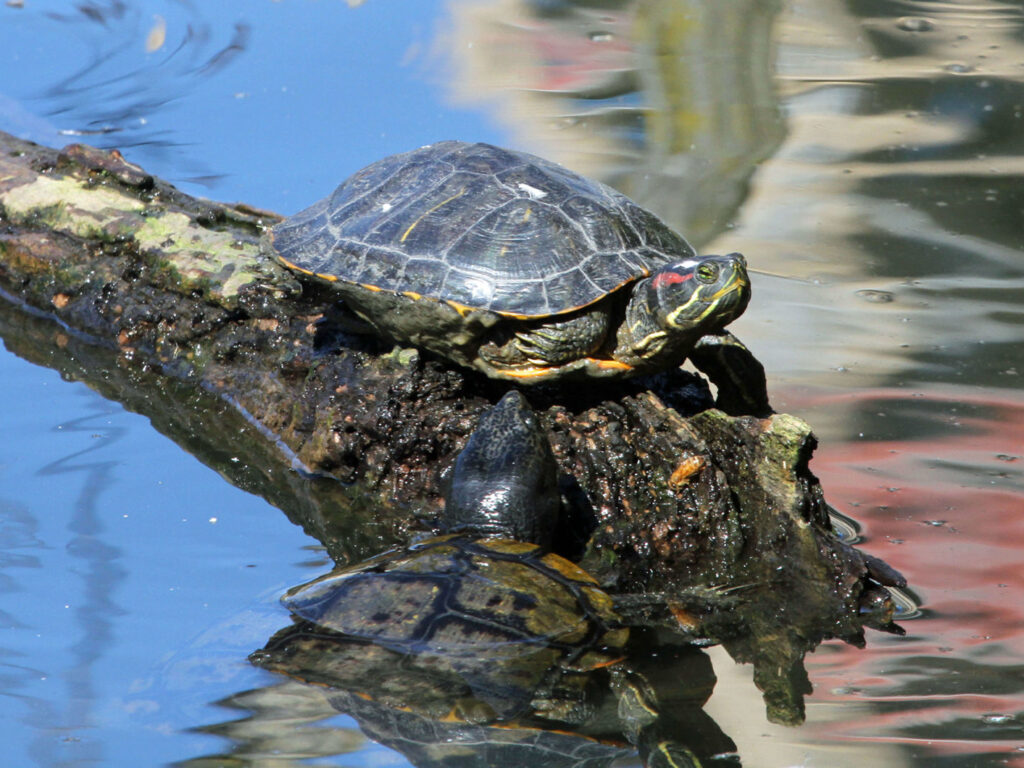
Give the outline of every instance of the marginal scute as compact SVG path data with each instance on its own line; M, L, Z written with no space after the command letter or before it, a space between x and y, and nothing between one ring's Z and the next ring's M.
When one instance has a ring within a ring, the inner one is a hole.
M480 542L480 545L495 552L516 555L521 555L539 550L540 549L536 544L508 539L485 539Z
M544 564L556 571L566 578L571 580L588 584L597 584L597 582L591 575L575 564L557 555L549 554L543 558Z

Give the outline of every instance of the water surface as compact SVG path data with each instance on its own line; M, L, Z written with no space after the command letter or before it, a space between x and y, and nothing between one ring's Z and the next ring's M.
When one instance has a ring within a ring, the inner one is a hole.
M744 766L1024 766L1024 437L1024 182L1023 14L1018 4L929 2L657 3L500 0L226 3L28 0L0 7L0 128L53 146L76 140L113 148L190 192L291 213L324 195L348 173L383 155L444 138L489 141L541 153L615 184L663 216L706 251L741 250L756 268L787 277L757 277L754 302L734 328L766 364L775 406L810 420L822 442L813 464L833 505L863 525L863 546L905 572L924 606L905 639L871 633L866 651L829 642L807 660L814 690L805 727L769 726L747 670L716 654L719 685L707 709L739 746ZM35 360L11 329L1 358L0 551L4 567L2 731L12 765L159 765L230 753L235 764L254 765L269 754L326 755L343 764L403 764L399 756L363 740L347 718L322 714L316 741L288 719L288 689L244 660L287 620L275 599L282 590L321 573L326 564L311 540L268 504L230 485L138 416L36 361L75 374L60 361ZM255 713L278 725L256 741L236 719ZM283 695L272 708L261 692Z

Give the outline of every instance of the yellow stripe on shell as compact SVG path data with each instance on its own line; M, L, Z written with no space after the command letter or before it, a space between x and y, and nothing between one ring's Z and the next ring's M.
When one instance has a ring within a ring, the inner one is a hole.
M596 579L577 565L560 556L553 553L549 553L542 558L541 562L564 577L570 580L587 584L597 584Z
M279 255L277 257L279 261L287 267L303 274L312 276L316 276L316 273L311 270L304 268L293 262Z
M534 550L540 549L538 545L511 539L495 538L497 539L486 539L479 542L480 545L497 553L518 555L528 553Z
M474 311L474 308L451 300L445 300L445 303L457 312L460 316L465 317L471 312Z
M424 218L450 202L462 196L466 191L466 187L463 187L458 193L444 200L425 212L412 223L402 235L399 242L404 242L415 228Z
M295 271L327 281L334 282L338 281L339 277L335 275L316 272L302 267L295 263L279 255L277 255L278 260L287 267Z
M413 544L410 548L424 548L438 543L442 543L459 537L462 534L454 533L449 533L432 537Z
M650 269L643 268L636 277L623 281L611 289L588 302L566 308L557 312L544 313L532 315L492 309L488 310L503 317L520 320L528 320L538 318L560 316L592 306L628 285L631 285L639 280L650 276ZM444 301L465 316L467 312L479 307L469 307L450 300Z

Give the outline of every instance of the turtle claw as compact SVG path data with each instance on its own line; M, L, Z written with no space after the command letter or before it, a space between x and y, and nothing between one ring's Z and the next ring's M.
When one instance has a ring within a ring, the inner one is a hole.
M716 404L719 409L732 416L751 415L765 418L773 413L768 397L765 369L741 341L727 330L717 334L706 335L699 340L689 356L693 364L715 384L718 390Z

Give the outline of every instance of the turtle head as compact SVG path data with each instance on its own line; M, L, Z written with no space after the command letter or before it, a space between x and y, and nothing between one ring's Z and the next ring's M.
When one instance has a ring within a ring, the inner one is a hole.
M681 364L701 337L720 332L744 311L750 297L750 286L744 258L739 254L682 259L665 265L637 284L626 308L626 316L618 331L615 358L637 369L662 370Z
M440 521L443 532L510 538L550 548L552 535L561 509L557 467L545 432L537 416L521 393L513 389L480 418L477 428L456 460L448 480L445 508Z
M687 259L668 264L651 275L646 284L648 310L655 315L656 324L669 333L694 332L698 336L719 331L743 313L750 299L750 285L744 257L737 253L721 256L709 256L693 259Z

